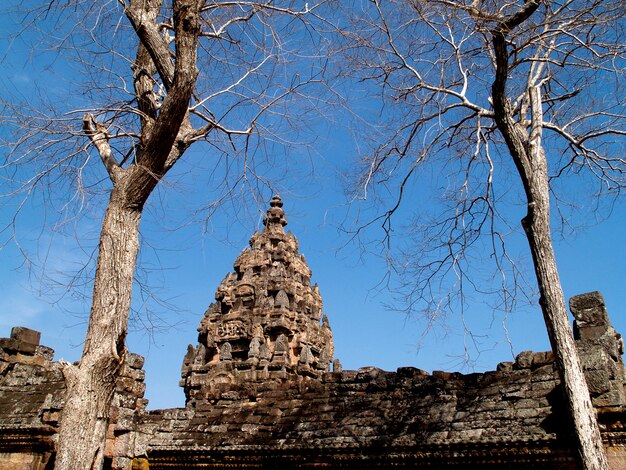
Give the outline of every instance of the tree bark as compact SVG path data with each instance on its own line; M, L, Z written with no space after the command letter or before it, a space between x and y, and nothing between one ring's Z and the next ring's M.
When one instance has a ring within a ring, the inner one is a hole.
M531 87L529 91L532 116L531 132L529 137L528 154L530 174L527 175L528 185L527 191L528 211L522 222L530 246L540 294L540 303L565 394L578 443L578 449L584 470L602 470L609 469L596 416L573 337L557 267L550 230L550 206L547 161L541 142L542 116L539 87Z
M541 140L542 122L542 113L539 87L529 86L529 95L532 121L530 133L519 123L514 120L505 95L505 80L495 80L493 88L493 98L496 122L505 139L521 178L527 199L527 214L521 221L531 250L540 296L540 303L572 423L580 461L585 470L609 470L596 417L573 337L557 267L551 236L550 205L547 161ZM497 75L506 70L503 62L505 58L504 34L499 37L493 36L499 68Z
M532 192L528 206L528 213L522 222L531 250L540 293L540 302L546 326L556 361L564 395L566 399L575 437L577 441L577 448L582 465L585 470L609 470L596 417L570 326L558 272L548 223L549 219L549 202L543 197L544 189L547 195L547 186L543 184L543 175L533 179Z
M199 10L203 0L174 0L172 4L175 35L175 61L170 58L171 49L158 33L156 22L162 0L134 0L125 9L139 39L134 79L139 106L143 112L141 139L136 159L125 169L116 161L111 150L106 127L89 114L83 116L83 130L98 152L113 184L112 190L101 230L97 265L89 323L82 356L79 366L67 365L64 370L66 381L66 400L60 424L56 465L56 470L102 469L112 399L125 351L125 343L135 268L139 246L139 226L144 205L154 188L191 143L185 136L190 127L188 108L197 77L197 46L200 29ZM152 76L155 68L168 92L157 114L155 103L150 98Z
M128 315L130 308L135 266L139 247L138 237L141 211L129 207L121 184L113 189L102 226L90 319L81 360L79 366L66 366L64 371L67 389L66 395L67 399L60 424L59 443L55 466L56 470L97 469L102 468L106 440L105 436L109 421L109 412L119 370L124 357Z
M496 124L503 136L522 181L527 200L527 214L521 221L531 250L540 296L540 303L571 420L581 465L586 470L609 470L596 417L573 337L559 276L551 237L550 196L547 161L542 141L543 114L540 87L531 81L527 88L531 116L530 131L527 130L526 116L521 116L517 122L507 96L507 82L509 78L509 57L507 45L507 35L531 16L539 7L542 1L530 0L519 11L506 17L491 31L495 63L495 77L492 86L492 100Z

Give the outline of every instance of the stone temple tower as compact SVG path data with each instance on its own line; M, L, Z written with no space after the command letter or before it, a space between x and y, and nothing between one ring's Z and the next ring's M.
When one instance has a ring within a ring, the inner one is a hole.
M318 286L310 284L311 272L303 255L299 254L297 238L283 229L287 224L280 197L274 195L264 220L264 228L261 233L256 232L250 239L250 248L244 249L234 263L234 272L228 273L217 289L214 302L207 310L198 328L198 346L189 345L182 367L182 382L188 403L219 398L225 392L233 390L247 390L252 393L258 383L296 381L315 379L329 371L334 352L333 337L327 318L322 312L322 301Z

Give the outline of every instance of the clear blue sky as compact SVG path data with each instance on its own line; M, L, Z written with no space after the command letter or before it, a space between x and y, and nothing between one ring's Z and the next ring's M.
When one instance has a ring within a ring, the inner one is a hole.
M313 272L313 282L318 282L334 335L336 356L347 370L374 365L390 371L402 366L414 366L427 370L494 370L498 362L512 360L511 348L505 338L505 326L515 354L525 350L547 350L549 346L538 305L531 305L505 316L473 298L464 319L479 345L480 355L454 315L424 334L424 320L385 310L385 304L390 302L390 294L378 286L387 269L384 260L370 253L363 253L338 230L346 215L345 198L339 177L358 154L354 138L340 127L319 125L319 135L311 136L313 153L307 159L304 152L293 151L299 165L307 167L301 180L282 192L289 228L300 240L300 248ZM142 225L144 244L140 266L157 269L149 276L154 289L170 302L172 309L161 308L159 313L175 326L150 334L139 324L128 336L129 349L146 357L147 396L151 408L182 406L184 398L178 383L182 361L188 343L196 344L196 329L217 288L255 228L259 227L265 205L248 207L249 216L236 219L228 209L206 223L185 224L191 184L188 174L172 175L147 212ZM88 304L42 282L37 268L29 270L14 243L8 243L0 250L0 336L9 336L11 326L25 326L42 331L42 343L55 348L57 359L79 360ZM626 205L618 205L609 219L601 224L579 220L580 230L564 239L556 238L557 256L566 297L597 289L603 293L616 330L626 333L626 291L624 287L626 259ZM37 262L46 261L47 274L56 281L88 260L93 251L80 251L71 234L78 233L84 247L94 247L103 206L89 206L93 218L59 233L38 230L47 214L41 199L32 202L20 220L19 240ZM28 45L1 39L0 58L5 74L0 83L3 89L34 97L38 89L59 87L59 96L63 95L63 64L50 68L51 61L29 54ZM0 201L0 221L4 227L15 209L10 200ZM510 236L512 249L523 254L526 249L519 236ZM6 17L0 18L0 29L8 31L17 27ZM465 346L474 362L470 365L462 364ZM201 158L203 150L198 148L189 158ZM191 192L196 198L204 190L195 186ZM137 289L135 307L141 309L141 300ZM588 214L593 205L591 200L581 213Z

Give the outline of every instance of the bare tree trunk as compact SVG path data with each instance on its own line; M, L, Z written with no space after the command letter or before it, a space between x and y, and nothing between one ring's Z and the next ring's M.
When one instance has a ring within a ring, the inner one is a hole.
M538 0L529 0L518 12L507 17L492 31L492 37L496 71L492 89L492 98L495 121L505 140L521 179L527 199L527 213L522 222L530 247L540 295L540 303L571 419L581 464L585 470L609 470L595 413L574 341L560 281L551 237L550 196L547 162L542 143L543 115L540 87L530 80L527 90L531 116L530 131L527 130L526 116L521 116L520 121L516 121L507 96L507 81L509 77L509 56L507 46L507 35L535 12L542 2Z
M542 150L540 153L542 162L536 162L544 168L533 175L529 197L528 212L522 222L531 250L540 293L540 303L563 387L578 443L580 456L585 469L593 470L608 469L597 420L572 334L557 268L549 226L549 208L546 163Z
M49 118L38 112L29 117L20 112L9 123L23 127L2 167L7 170L44 164L43 169L24 180L10 178L10 189L3 196L25 194L24 201L18 201L16 217L24 203L45 180L56 181L56 171L73 178L94 160L83 155L97 152L113 186L102 227L89 324L79 365L65 365L66 399L58 435L56 469L100 469L103 465L111 403L125 352L125 342L135 267L139 248L138 231L144 205L156 186L193 143L203 141L220 149L222 144L248 156L249 145L267 117L272 126L276 115L269 109L307 83L319 83L318 77L300 81L284 91L283 81L273 77L284 61L276 55L282 41L280 35L288 21L302 21L316 6L295 9L297 2L256 2L252 1L212 2L201 0L126 0L95 8L88 2L77 2L76 10L85 14L78 29L69 19L66 26L64 10L71 2L51 2L44 15L55 14L61 29L59 41L95 41L99 46L92 52L93 60L80 58L89 74L87 113L83 115L83 134L76 133L77 110ZM137 49L134 62L124 55L129 45L136 42ZM124 14L132 30L120 26L115 17ZM233 139L240 135L245 145L241 150ZM202 71L205 83L196 89L196 83ZM243 127L235 115L242 108L239 118L250 121ZM33 7L32 18L39 18L40 7ZM134 96L128 94L132 76ZM117 50L118 41L124 41L124 48ZM58 148L57 153L49 154L49 148ZM222 134L213 141L212 133ZM121 68L130 65L125 74Z
M522 222L530 247L540 295L540 303L563 389L577 442L577 448L584 470L609 470L597 420L572 334L555 258L550 228L550 198L547 162L541 139L542 123L542 113L539 87L530 86L529 93L532 120L530 134L518 123L513 120L503 93L497 81L494 85L494 108L498 110L496 120L503 134L522 180L527 198L527 213Z
M127 169L115 160L110 144L107 128L90 114L83 115L83 131L98 151L113 184L111 195L102 226L90 318L82 356L79 366L67 366L64 370L67 385L66 400L60 425L56 470L102 469L111 402L125 351L125 343L135 268L139 246L138 234L143 207L154 188L191 143L180 130L191 128L188 116L188 106L197 77L197 45L200 29L199 9L203 2L199 0L173 0L176 60L171 61L171 51L156 27L156 17L163 0L136 0L126 6L126 13L140 39L136 68L135 86L142 113L142 137L136 158ZM159 71L167 92L158 114L150 99L154 69Z
M540 295L540 303L565 394L578 443L583 468L597 470L609 468L604 451L596 416L573 337L557 267L550 230L550 206L547 161L541 142L542 117L539 87L531 87L529 91L532 111L532 125L528 149L529 170L527 191L528 211L522 222L531 249Z
M92 309L82 357L79 366L67 366L64 371L67 386L66 401L61 421L55 469L59 470L94 469L102 468L106 432L109 420L109 410L115 388L116 378L125 354L125 338L130 307L135 265L139 248L138 233L142 211L128 207L122 190L116 187L112 192L103 223L100 238L97 268L94 284Z

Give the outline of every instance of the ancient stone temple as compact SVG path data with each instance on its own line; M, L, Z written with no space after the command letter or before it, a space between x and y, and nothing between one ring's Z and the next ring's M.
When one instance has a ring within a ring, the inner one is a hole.
M273 197L261 232L254 235L216 291L215 298L199 323L198 345L189 345L181 370L186 399L185 408L146 411L143 358L127 352L115 393L107 437L107 468L117 470L238 468L243 469L362 468L569 469L580 468L574 449L571 425L551 352L521 352L513 362L499 363L493 371L469 374L437 371L430 373L411 366L388 372L372 367L344 371L334 357L333 339L317 285L311 285L311 273L293 235L284 231L287 222L280 197ZM41 345L39 332L16 326L8 338L0 338L0 470L42 470L54 467L55 437L64 403L65 387L60 363L53 361L53 350ZM574 334L610 464L613 470L626 469L626 401L622 338L611 325L601 294L595 292L571 298L569 307L574 317Z
M188 404L220 396L224 392L243 383L249 386L254 382L296 380L298 376L316 378L329 371L334 350L332 334L326 316L322 314L322 302L318 286L311 284L311 272L303 255L298 253L298 241L290 232L285 233L286 220L281 199L275 195L264 219L264 228L261 233L255 233L250 240L250 248L243 251L234 263L234 272L228 273L217 289L214 302L207 310L199 326L199 343L195 348L190 345L182 368L183 382Z

